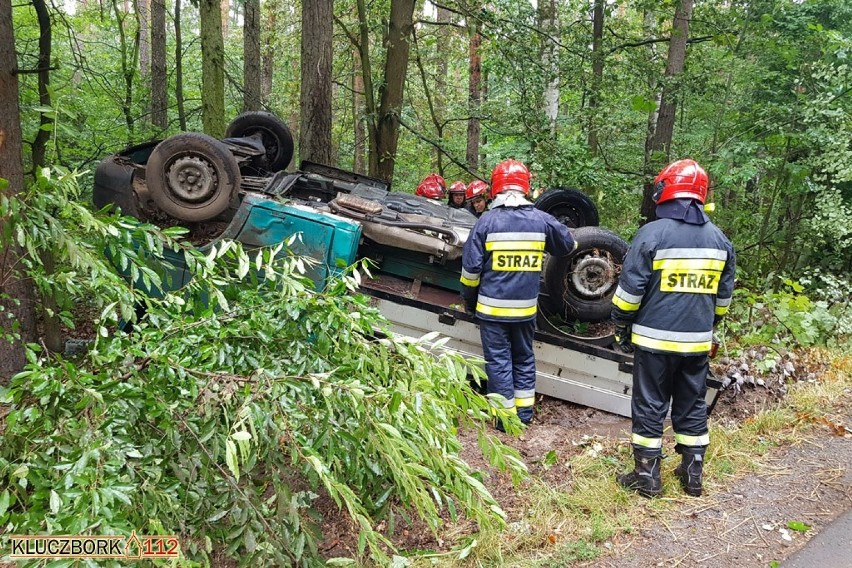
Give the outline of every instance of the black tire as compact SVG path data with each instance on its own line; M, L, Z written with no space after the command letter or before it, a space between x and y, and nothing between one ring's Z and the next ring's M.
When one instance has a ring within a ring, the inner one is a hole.
M548 257L544 269L545 286L549 294L547 305L543 306L545 310L568 321L578 320L592 323L603 321L609 318L612 305L612 298L616 290L622 264L629 245L615 233L599 227L581 227L573 230L579 248L572 255L565 257Z
M226 129L225 138L236 138L254 136L258 136L261 140L265 149L265 155L258 160L253 161L253 166L272 172L286 169L293 157L294 151L294 143L292 135L287 125L272 113L260 111L249 111L239 115L233 119Z
M582 191L572 188L552 188L541 195L535 203L535 207L550 214L562 223L571 228L576 228L586 226L599 226L599 216L597 208L593 201Z
M218 140L200 133L183 133L166 139L155 147L147 163L146 170L147 187L155 204L164 212L179 220L194 222L210 220L226 210L235 195L241 181L238 163L228 148Z

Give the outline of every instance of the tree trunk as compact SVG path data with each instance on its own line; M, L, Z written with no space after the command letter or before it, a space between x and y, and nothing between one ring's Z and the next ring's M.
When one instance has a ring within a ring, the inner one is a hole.
M166 13L165 0L151 0L151 110L151 123L162 131L167 128L167 109L168 105L167 90L168 77L166 67Z
M144 81L150 76L150 39L149 16L150 11L149 0L136 0L136 12L138 24L139 50L139 62L140 76Z
M223 37L227 36L229 30L229 26L230 4L230 0L221 0L220 4L221 14L222 35Z
M353 50L353 62L352 81L353 103L354 154L353 159L353 170L358 173L366 173L366 162L364 116L364 82L361 73L361 64L359 50Z
M300 124L299 151L300 159L331 165L331 138L332 60L332 0L313 0L302 4L301 82L300 105L301 111Z
M38 71L38 83L39 105L44 108L50 108L52 104L49 88L50 80L50 72L52 27L49 12L44 0L33 0L33 5L36 12L39 26L39 39L38 43L39 53L37 65ZM45 165L46 145L52 129L53 119L49 117L49 113L42 111L40 115L40 127L32 144L31 151L33 177L37 170Z
M139 52L138 34L131 46L128 42L125 27L128 12L122 12L119 6L119 0L112 0L113 10L118 26L121 61L120 65L124 82L124 97L122 103L122 110L127 128L127 143L131 143L133 139L134 123L135 119L133 109L133 93L135 69Z
M32 0L39 26L38 86L40 107L50 108L52 104L49 88L50 78L51 44L52 28L49 11L43 0ZM41 298L42 328L45 348L53 352L61 352L64 348L64 339L58 315L57 304L53 295L48 292L39 294ZM46 165L46 146L54 123L46 111L40 111L40 127L32 144L32 177L36 177L39 170ZM50 251L42 251L40 255L45 272L49 276L53 274L55 266L53 256Z
M474 20L468 29L470 34L469 51L469 73L468 96L469 117L467 127L466 160L469 170L475 172L479 172L479 156L481 129L480 119L481 99L481 50L482 37L479 30L480 24L478 20Z
M364 87L364 100L366 112L366 125L368 141L369 174L374 177L377 173L377 161L376 157L377 143L376 114L378 110L376 106L372 80L372 67L369 49L369 28L364 0L356 0L359 26L359 34L357 47L361 64L361 75Z
M446 101L445 94L448 88L448 49L451 39L450 17L451 12L440 4L437 8L437 16L436 20L438 24L437 35L438 39L436 53L436 70L433 117L437 128L437 144L443 147L443 132L446 114ZM433 157L433 170L443 172L443 154L440 148L436 146Z
M552 0L538 0L538 10L539 26L543 33L543 45L541 55L542 64L545 70L547 83L544 91L543 104L544 114L547 120L549 139L553 142L556 138L557 121L559 112L560 84L558 53L556 43L550 36L558 33L556 1Z
M665 74L665 81L662 90L656 129L651 140L651 172L655 171L671 160L671 148L675 118L678 89L676 83L677 77L683 71L688 40L689 21L691 17L693 5L693 0L680 0L677 5L674 16L671 39L669 44L668 59ZM645 184L641 214L650 221L655 218L655 205L652 198L653 188L651 184Z
M180 127L181 131L187 131L186 115L184 103L182 68L182 37L181 14L181 4L182 0L175 0L174 24L175 26L175 93Z
M21 250L11 241L0 252L0 304L3 308L4 317L0 317L0 384L5 384L11 376L22 369L26 361L24 345L35 340L35 327L34 294L30 280L23 278L14 270L20 263ZM23 189L23 165L17 67L11 0L0 0L0 176L8 182L8 187L2 191L11 196ZM5 220L0 217L0 235L5 234ZM8 318L4 314L13 314L14 318ZM18 339L12 338L14 333L18 333Z
M589 112L588 145L593 155L598 154L597 108L598 110L604 63L602 44L604 21L604 0L594 0L593 19L592 60L592 79L589 97Z
M384 44L386 48L386 56L384 72L384 81L380 87L380 104L376 129L376 153L371 156L371 171L374 160L376 177L392 182L399 134L399 120L403 99L410 50L409 41L413 26L413 14L416 0L392 0L386 38Z
M277 16L279 11L278 0L265 1L262 8L265 15L262 19L262 40L263 46L261 78L261 89L260 93L262 103L266 103L271 95L272 91L276 44L277 24Z
M243 86L244 92L243 111L256 111L261 109L261 68L260 45L260 0L245 0L244 33L244 77Z
M200 27L202 59L202 115L203 129L206 134L218 138L224 135L225 128L224 77L224 47L222 31L221 7L219 2L215 0L200 0Z

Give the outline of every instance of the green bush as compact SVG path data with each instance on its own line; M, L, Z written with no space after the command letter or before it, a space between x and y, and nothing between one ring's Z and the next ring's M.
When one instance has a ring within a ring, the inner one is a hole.
M458 427L477 429L481 448L491 463L520 478L526 471L517 454L486 433L489 402L470 388L468 373L480 378L483 372L459 356L432 351L421 341L382 337L385 321L356 290L360 273L354 270L317 294L300 275L305 260L263 249L249 255L233 242L212 249L206 256L185 247L195 277L189 286L160 300L145 300L115 277L101 249L139 270L163 253L157 231L114 216L105 221L91 222L114 240L83 245L98 282L71 290L79 302L86 293L99 295L105 303L96 328L106 330L124 313L106 294L119 298L144 300L149 314L128 334L100 334L86 354L75 361L28 347L28 367L0 391L0 400L10 408L0 424L0 522L6 534L177 534L184 554L193 560L224 554L246 565L312 565L320 563L319 503L351 518L359 552L381 561L392 551L391 536L375 529L382 520L390 533L401 518L419 517L434 532L443 520L465 515L483 526L501 524L505 516L476 473L459 456ZM35 239L27 243L35 254L49 243ZM53 196L60 209L67 205L60 190ZM55 237L64 222L50 216ZM62 273L68 259L60 255L57 272ZM21 213L18 226L26 226L29 218Z

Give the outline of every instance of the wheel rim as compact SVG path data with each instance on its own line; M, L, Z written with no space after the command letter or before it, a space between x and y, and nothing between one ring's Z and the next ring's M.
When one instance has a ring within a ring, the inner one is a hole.
M591 253L577 260L569 277L570 286L582 297L589 299L598 299L607 294L614 287L616 280L616 272L614 264L609 254L604 252L605 256L601 256L595 253Z
M265 149L265 157L269 165L275 162L279 156L280 152L277 136L270 130L262 127L257 127L257 128L247 131L246 136L259 137Z
M551 215L564 225L576 228L584 225L582 214L577 209L569 207L560 207L552 211Z
M189 203L196 203L205 201L215 195L218 183L214 165L210 162L195 156L184 156L174 160L168 170L167 177L167 182L170 192L181 201Z

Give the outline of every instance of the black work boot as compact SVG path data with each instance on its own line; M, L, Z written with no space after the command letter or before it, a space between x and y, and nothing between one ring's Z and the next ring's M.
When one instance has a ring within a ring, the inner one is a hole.
M660 465L662 457L660 449L634 448L634 455L635 467L633 471L617 476L617 481L626 488L636 491L641 495L649 498L661 495L662 491L660 472Z
M686 493L691 496L700 497L702 493L704 447L678 446L675 450L682 455L682 459L681 463L674 471Z

